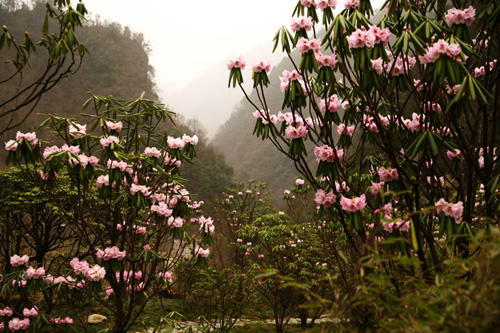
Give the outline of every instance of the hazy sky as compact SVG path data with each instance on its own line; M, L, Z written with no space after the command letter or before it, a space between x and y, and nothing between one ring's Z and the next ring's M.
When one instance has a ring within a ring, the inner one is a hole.
M130 27L133 31L143 33L153 50L150 60L156 71L156 81L160 86L169 83L182 87L199 76L214 63L244 54L258 45L271 41L276 31L283 25L289 25L291 15L297 0L255 0L249 1L227 0L197 0L183 1L161 0L83 0L91 14L98 14L102 20L111 20Z

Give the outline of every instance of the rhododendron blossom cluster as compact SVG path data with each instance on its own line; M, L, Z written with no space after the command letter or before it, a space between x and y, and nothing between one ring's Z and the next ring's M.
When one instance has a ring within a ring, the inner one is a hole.
M450 44L441 38L440 40L427 49L427 53L424 55L419 57L420 62L425 65L430 63L434 63L441 55L445 55L450 58L459 61L461 60L460 55L461 50L459 44L456 43Z
M109 247L104 249L104 251L100 249L97 250L96 255L97 257L106 261L113 259L119 260L120 261L124 259L126 255L126 251L120 251L118 247L116 246L112 246L114 247Z
M234 68L238 68L242 70L245 69L246 65L246 62L242 56L241 56L235 60L229 60L226 65L229 70L233 69Z
M296 32L300 30L300 29L304 29L305 31L309 31L312 29L313 23L313 19L310 17L302 17L297 19L295 18L291 18L291 23L290 28L291 26L292 31Z
M262 71L269 72L271 69L271 63L268 61L259 61L252 64L252 71L257 72L264 72Z
M456 223L460 223L462 221L462 217L464 208L462 200L454 204L450 203L448 203L444 198L440 198L435 204L437 213L445 212L444 213L445 215L454 218Z
M472 23L475 19L475 14L476 14L475 10L473 6L469 6L468 8L462 10L455 8L453 8L449 9L445 17L446 23L450 26L454 25L455 24L462 24L471 25Z
M366 205L367 204L366 199L366 197L363 193L361 196L357 197L347 198L342 195L340 200L340 204L343 210L347 211L348 212L355 212L362 211Z
M381 44L385 46L389 42L390 36L389 29L385 28L381 29L375 26L371 26L369 30L361 29L357 29L346 39L351 49L367 47L365 48L373 48L376 44Z
M332 163L335 161L340 161L343 159L344 153L343 149L338 149L337 147L333 148L327 145L324 145L320 147L315 147L314 152L317 162L323 161L327 162Z
M321 47L321 41L318 39L314 39L310 40L302 37L298 40L297 47L298 51L303 54L311 51L315 53L319 51Z
M27 255L20 256L16 254L11 257L10 258L10 264L15 267L27 264L29 261L29 256Z

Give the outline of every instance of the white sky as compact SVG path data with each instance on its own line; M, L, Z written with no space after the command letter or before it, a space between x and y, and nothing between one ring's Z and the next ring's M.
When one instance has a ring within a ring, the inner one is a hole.
M213 64L245 53L259 45L271 41L276 31L283 25L289 26L291 14L298 0L253 0L249 1L227 0L192 0L188 1L156 0L83 0L90 14L98 14L102 20L112 20L129 27L135 32L141 32L149 42L153 51L150 57L151 63L155 69L156 80L159 85L170 83L180 88L196 78Z

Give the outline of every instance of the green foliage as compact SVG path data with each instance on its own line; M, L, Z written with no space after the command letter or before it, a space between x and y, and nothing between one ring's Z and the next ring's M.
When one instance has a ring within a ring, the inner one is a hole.
M30 179L30 175L17 168L12 168L0 171L0 231L3 242L0 250L2 258L8 258L12 255L27 252L34 254L34 258L39 264L52 266L55 256L47 256L56 251L64 252L71 256L69 247L80 242L73 236L61 215L66 213L77 196L75 189L70 183L69 178L66 174L60 174L61 186L54 189L56 196L60 199L56 205L47 194L47 189L43 187L35 180ZM11 268L5 261L4 271L9 272Z
M91 53L85 55L85 61L78 65L79 71L55 86L49 91L43 92L43 96L36 104L35 112L20 109L13 114L14 123L23 120L23 124L3 134L0 138L4 141L13 136L16 130L24 131L33 131L44 118L36 114L57 114L70 118L84 119L79 116L83 102L88 98L87 93L91 91L106 95L120 96L126 99L131 99L144 91L148 97L154 100L158 99L153 81L154 71L149 62L148 56L149 46L141 34L131 32L128 26L124 28L116 23L105 23L97 21L83 21L83 26L78 28L78 40L86 46ZM14 11L0 10L0 21L9 27L15 38L20 38L23 32L29 30L33 39L40 38L44 35L39 30L43 24L46 10L45 3L35 2L32 9L26 6ZM27 85L30 81L35 80L44 72L47 59L40 54L30 60L31 69L24 72L21 86ZM18 82L14 84L0 84L0 94L5 98L15 93L19 87ZM7 50L2 50L0 57L2 63L13 56ZM2 68L1 78L10 73ZM43 133L42 138L49 138L49 134ZM0 157L3 161L4 152L2 149ZM49 26L52 32L56 27Z
M28 7L20 6L16 2L0 7L0 18L4 24L0 39L0 59L4 62L0 84L2 91L0 102L0 116L4 121L0 130L1 134L20 126L33 111L43 96L61 81L77 72L81 65L84 57L88 52L86 46L78 40L74 29L81 27L87 11L82 1L77 5L76 9L71 6L70 1L56 1L45 5L40 2L31 3L35 8L31 11ZM32 16L19 27L16 22L11 25L12 20L4 18L18 15L20 12L36 14L36 20ZM30 34L34 29L38 32Z
M364 259L361 266L362 282L352 297L337 299L334 303L334 316L340 319L345 328L372 327L384 332L398 331L419 332L433 332L437 331L454 332L485 332L494 330L498 326L500 293L500 254L499 250L500 232L496 226L488 232L482 233L472 240L474 254L466 258L454 257L445 261L432 280L428 280L414 270L418 267L418 259L374 252Z
M308 296L316 294L326 297L332 297L329 286L334 273L318 250L321 249L321 240L312 224L292 224L289 217L285 215L275 214L277 215L265 215L257 219L250 225L246 225L240 228L237 233L242 241L236 244L244 254L251 267L257 274L256 279L255 290L259 293L261 302L270 307L274 314L275 323L277 332L283 331L292 315L299 314L304 328L308 317L319 317L322 311L321 307L313 306L318 298Z
M211 267L206 268L197 268L190 271L183 281L186 290L184 291L190 314L195 315L201 315L209 321L213 329L223 332L228 332L241 317L244 312L250 308L255 300L255 297L253 288L254 272L251 271L243 272L237 267L218 269Z

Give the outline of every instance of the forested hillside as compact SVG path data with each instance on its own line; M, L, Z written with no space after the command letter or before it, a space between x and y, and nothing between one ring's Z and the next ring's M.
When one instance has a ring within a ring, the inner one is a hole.
M83 102L89 98L88 92L106 96L111 95L129 100L139 97L143 91L146 98L158 101L154 80L154 70L149 61L149 46L144 36L114 22L102 22L98 20L85 21L83 28L76 29L77 38L86 46L90 53L85 55L81 67L74 75L60 81L54 88L44 95L34 111L21 126L7 132L0 137L1 142L5 142L19 130L23 132L32 131L46 118L42 114L56 114L79 119ZM193 165L186 166L182 176L193 181L186 185L190 191L199 194L199 199L209 202L228 185L233 170L225 163L223 155L207 143L207 139L202 134L198 149L198 158ZM24 33L28 31L34 41L40 40L46 7L45 2L35 2L33 8L16 6L0 6L0 24L7 26L17 40L22 40ZM0 94L4 96L14 92L23 84L38 76L43 69L47 60L42 49L38 48L31 56L31 66L23 74L22 82L17 81L0 85ZM166 123L162 129L172 132L172 135L182 135L185 131L194 136L194 131L203 131L202 127L189 128L181 115L174 119L179 128L174 128ZM1 54L0 77L4 78L12 72L13 66L9 63L4 63L13 55L5 46ZM0 154L0 165L4 165L5 149ZM24 110L16 114L16 118L22 118ZM183 110L173 110L181 114ZM48 29L56 29L50 25Z

